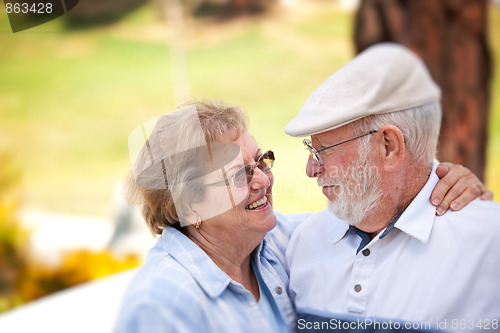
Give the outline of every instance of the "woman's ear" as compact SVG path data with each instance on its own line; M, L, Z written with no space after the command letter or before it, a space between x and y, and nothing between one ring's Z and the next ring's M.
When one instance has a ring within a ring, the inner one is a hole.
M401 131L398 127L391 125L387 125L382 127L379 131L379 143L381 159L383 167L386 172L394 172L402 162L405 156L405 149L406 151L405 141L404 137Z
M189 209L189 213L185 214L183 217L185 221L186 225L195 225L197 221L199 218L199 214L193 209Z

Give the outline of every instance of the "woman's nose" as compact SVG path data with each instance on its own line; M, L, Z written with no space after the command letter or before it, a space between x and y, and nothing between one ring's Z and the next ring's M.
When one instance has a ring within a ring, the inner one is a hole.
M256 167L254 170L253 176L250 182L251 187L254 188L268 188L271 184L268 174L270 171L267 173L264 172L260 169Z

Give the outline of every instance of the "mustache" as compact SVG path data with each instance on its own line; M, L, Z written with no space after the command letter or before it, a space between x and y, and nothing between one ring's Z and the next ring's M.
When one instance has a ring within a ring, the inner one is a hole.
M323 179L317 178L317 183L319 187L329 186L340 185L341 185L341 182L337 181L339 180L331 179Z
M342 169L336 167L329 171L328 174L323 174L317 178L317 183L319 187L338 185L336 186L345 185L346 179L353 179L358 182L362 179L369 178L377 178L379 174L378 168L375 166L371 166L364 163L359 163L359 161L356 165L350 166L342 170Z

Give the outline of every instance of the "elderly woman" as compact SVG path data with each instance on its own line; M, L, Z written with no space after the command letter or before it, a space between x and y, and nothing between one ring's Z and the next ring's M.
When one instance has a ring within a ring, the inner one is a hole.
M138 156L133 158L131 177L128 181L128 192L130 201L139 205L150 230L160 237L128 290L115 332L290 332L295 326L295 310L287 294L288 277L285 270L284 254L289 237L299 219L295 220L273 211L272 200L273 175L271 171L274 161L274 152L261 149L248 131L247 116L238 108L211 101L201 101L163 115L152 123L141 127L130 138L131 148L137 139L143 140L137 145ZM462 175L461 185L471 179L470 171L463 175L461 169L454 169L449 174L455 181ZM441 183L440 193L445 193L450 187ZM470 188L464 195L469 202L472 198Z

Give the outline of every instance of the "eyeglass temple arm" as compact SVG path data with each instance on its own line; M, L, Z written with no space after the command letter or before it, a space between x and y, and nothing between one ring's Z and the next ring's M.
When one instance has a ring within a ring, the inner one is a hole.
M373 130L369 132L355 137L335 144L334 145L322 148L323 149L316 150L318 153L322 151L336 146L362 137L368 135L378 132L378 130Z

